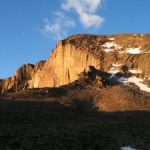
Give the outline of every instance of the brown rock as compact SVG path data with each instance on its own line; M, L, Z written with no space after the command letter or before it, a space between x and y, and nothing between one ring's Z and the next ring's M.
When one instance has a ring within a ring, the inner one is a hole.
M150 77L150 53L148 52L150 47L150 35L132 34L124 34L103 36L93 35L88 35L82 34L84 35L75 35L68 38L59 42L56 47L52 52L49 58L46 62L42 61L34 65L30 64L24 65L16 71L16 73L13 77L0 81L0 90L4 89L5 90L15 91L24 89L29 88L55 87L61 86L77 80L82 72L86 72L89 70L89 66L92 66L98 70L108 72L110 69L113 63L120 63L126 66L130 69L136 68L143 71L142 76L145 77ZM120 50L116 50L114 46L112 47L113 51L106 53L102 45L106 42L113 42L122 47ZM143 53L139 54L134 54L120 53L126 50L126 48L137 48L140 47ZM109 38L113 38L113 41L112 40Z
M45 63L45 61L42 61L34 65L32 64L28 64L24 65L18 69L17 70L14 76L3 80L0 83L0 90L9 91L16 91L28 88L30 87L29 83L31 79L32 81L32 76L39 70L42 68Z

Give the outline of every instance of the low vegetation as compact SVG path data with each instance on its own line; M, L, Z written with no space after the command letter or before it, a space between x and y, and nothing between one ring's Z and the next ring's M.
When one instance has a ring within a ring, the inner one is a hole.
M75 99L72 106L67 106L61 105L57 103L51 103L27 101L6 101L0 100L0 149L3 150L61 150L119 150L123 146L130 145L139 150L146 150L150 149L150 125L150 112L144 112L140 111L134 112L114 112L112 113L100 112L95 108L91 107L91 104L82 101L80 105L80 100Z

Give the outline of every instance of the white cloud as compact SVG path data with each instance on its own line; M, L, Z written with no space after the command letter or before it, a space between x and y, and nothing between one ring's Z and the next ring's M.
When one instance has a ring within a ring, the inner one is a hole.
M70 18L65 16L63 12L57 11L59 12L55 12L54 14L54 18L56 18L52 21L50 21L47 19L44 20L45 25L44 26L42 30L42 33L48 37L52 38L54 40L60 40L66 37L67 35L67 29L70 28L75 27L75 22L71 19Z
M100 16L97 12L100 7L101 7L102 3L103 0L62 0L62 3L60 3L60 7L62 7L57 10L60 10L54 13L50 15L52 15L54 19L52 20L45 19L44 22L44 26L42 30L42 33L48 37L52 38L54 40L60 40L68 36L68 29L72 29L73 28L77 25L76 20L72 17L74 17L73 13L77 14L78 17L80 22L82 23L83 27L87 29L88 28L92 27L96 28L100 27L103 23L104 22L104 18ZM72 18L69 17L70 14Z
M101 5L102 4L102 0L64 0L64 1L61 6L64 11L71 11L71 10L75 11L78 15L81 22L84 26L85 27L87 28L92 27L97 27L101 26L104 21L104 18L97 14L96 13L98 9Z

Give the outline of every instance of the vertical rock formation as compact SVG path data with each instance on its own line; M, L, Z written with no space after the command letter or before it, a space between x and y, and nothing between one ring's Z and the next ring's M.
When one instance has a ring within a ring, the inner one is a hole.
M99 69L100 59L97 57L95 57L88 53L79 49L76 49L73 45L68 43L68 44L63 45L63 42L60 42L55 49L51 54L50 58L48 60L45 64L43 68L36 73L33 77L32 82L33 80L33 86L34 88L41 87L56 87L73 82L73 81L78 79L80 73L88 70L90 65L94 66L98 69Z
M3 91L16 91L28 88L30 88L30 81L31 81L33 76L36 72L42 68L45 63L45 61L40 61L40 62L34 65L32 64L28 64L24 65L18 69L17 70L14 76L0 81L0 90Z
M148 34L142 35L144 34L130 34L108 35L86 35L75 35L68 38L59 42L56 47L52 52L49 58L46 62L42 61L34 65L29 64L25 65L18 69L13 77L0 81L0 90L6 90L15 91L30 88L56 87L64 85L77 80L81 72L85 72L89 70L89 66L92 66L99 70L103 71L108 72L115 66L115 68L118 64L121 66L126 66L130 69L134 69L142 71L140 76L150 78L150 35Z

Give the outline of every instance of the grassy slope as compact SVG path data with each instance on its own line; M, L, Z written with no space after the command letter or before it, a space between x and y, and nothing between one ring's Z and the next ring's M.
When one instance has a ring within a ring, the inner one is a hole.
M4 101L0 100L0 149L3 150L41 150L116 150L123 145L131 145L141 150L146 150L150 149L150 112L122 112L110 113L98 112L97 110L86 108L81 105L66 107L59 104L39 102L24 102Z

